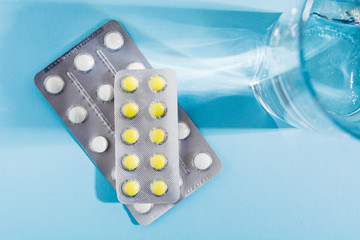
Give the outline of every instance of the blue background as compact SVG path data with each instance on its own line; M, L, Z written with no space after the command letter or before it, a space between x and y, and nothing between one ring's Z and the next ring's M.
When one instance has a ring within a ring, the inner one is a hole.
M296 129L277 123L259 106L248 88L217 93L208 90L199 92L191 88L185 88L190 79L179 79L179 101L223 162L223 171L215 178L149 226L133 225L122 204L118 203L114 191L69 134L61 121L35 87L33 80L35 74L89 33L111 18L120 21L154 67L171 66L173 60L175 70L180 71L175 56L180 54L174 47L184 36L191 43L192 35L196 35L195 29L218 29L212 33L231 33L220 29L245 28L261 35L291 3L285 0L227 1L207 1L199 0L175 1L133 1L125 2L108 0L100 5L93 1L83 1L76 3L68 1L1 1L0 12L0 239L224 239L360 239L360 180L359 141L354 139L339 139ZM193 55L181 54L181 61L191 66ZM167 27L181 24L181 31L176 34ZM221 48L213 48L212 52L222 55ZM160 51L154 56L154 46ZM200 76L198 81L205 81Z

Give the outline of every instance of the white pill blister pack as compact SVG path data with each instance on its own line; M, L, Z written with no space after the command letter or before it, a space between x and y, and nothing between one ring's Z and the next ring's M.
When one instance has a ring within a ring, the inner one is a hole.
M114 79L116 72L122 69L150 69L151 65L147 61L118 21L110 20L81 41L38 73L34 80L37 87L59 116L84 150L116 191L115 172L115 145L114 112ZM178 129L179 139L180 197L177 203L193 192L221 171L221 162L193 123L180 106L178 106L178 114L179 125ZM125 205L138 223L142 225L148 225L172 208L175 204L163 204L142 203Z
M114 85L115 127L116 153L115 172L118 198L120 202L128 204L139 203L175 203L179 198L179 165L177 91L176 73L169 69L147 69L145 70L120 70L116 75Z
M112 174L114 170L115 147L114 132L114 94L113 90L114 78L117 71L134 65L138 65L150 67L142 54L122 27L117 21L111 20L96 30L46 67L35 76L35 84L63 121L85 151L115 189L115 185Z

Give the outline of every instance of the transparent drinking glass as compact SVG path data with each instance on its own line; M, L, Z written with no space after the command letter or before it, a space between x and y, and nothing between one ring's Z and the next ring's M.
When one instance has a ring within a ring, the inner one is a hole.
M300 127L322 132L348 133L360 138L360 2L356 0L306 0L300 1L288 12L283 13L277 22L267 33L262 50L261 62L256 76L252 82L253 91L257 99L270 114L296 127Z

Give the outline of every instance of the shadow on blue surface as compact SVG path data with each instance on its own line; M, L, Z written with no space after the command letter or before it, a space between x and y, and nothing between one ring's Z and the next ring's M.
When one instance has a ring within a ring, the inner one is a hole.
M117 196L115 191L107 180L101 172L97 169L96 168L95 175L95 181L96 195L99 200L103 202L118 202Z
M234 93L214 98L192 94L180 94L179 101L224 162L223 172L218 176L149 227L132 226L116 199L115 192L99 171L93 169L90 162L63 130L63 124L35 87L33 81L34 74L93 30L111 18L121 21L152 64L155 57L143 47L149 42L158 40L143 35L141 24L132 25L146 8L110 6L106 7L80 4L35 1L27 4L23 1L9 1L1 4L0 19L5 15L0 25L0 50L2 54L0 58L0 103L1 154L2 159L0 168L1 216L0 239L7 239L166 239L343 239L359 239L360 183L359 141L335 139L300 131L279 130L249 94ZM149 12L144 12L144 18L149 19L152 11L161 18L179 21L181 11L187 23L203 25L211 24L220 26L239 25L256 26L256 22L271 22L267 14L230 11L216 16L215 11L190 9L148 8ZM196 14L202 11L210 16L196 19ZM236 18L238 14L242 16L233 24L232 18ZM159 26L159 33L168 31ZM102 202L117 202L108 204Z
M190 107L186 105L187 112L192 118L195 124L200 128L214 127L221 128L277 128L278 126L274 120L261 108L252 96L228 96L214 99L208 102L201 104L196 104L197 96L186 95L188 96L181 96L178 102L192 103ZM99 170L96 170L96 183L95 185L97 198L101 201L106 202L118 202L116 193L106 179ZM242 111L233 111L232 108L234 104Z
M117 18L129 32L135 42L141 46L157 39L143 33L135 23L140 15L142 20L154 16L158 19L178 23L220 28L224 27L239 28L246 28L262 34L280 15L276 13L265 13L192 9L150 7L108 6L100 9L87 4L59 3L42 3L21 4L13 17L13 21L7 33L6 41L1 44L0 49L3 56L13 56L6 58L1 58L1 76L7 76L1 83L1 89L7 89L1 92L0 99L8 105L5 109L1 109L0 125L10 127L47 128L58 128L60 120L33 84L33 77L37 72L80 40L112 17ZM253 96L247 93L243 95L232 92L232 94L207 99L206 95L188 94L179 96L179 101L188 114L200 129L209 127L224 128L277 128L276 123L257 103ZM101 173L96 169L95 186L97 198L103 202L117 202L116 193ZM14 69L10 66L18 66L22 69L14 74ZM171 49L166 49L166 45L161 45L164 52L168 51L171 55ZM66 11L70 14L58 14ZM147 56L151 62L152 56ZM22 96L18 98L13 96Z
M139 19L145 19L151 15L161 19L184 23L190 23L194 25L206 25L213 27L247 28L257 32L263 32L280 14L266 13L187 9L117 6L103 7L103 11L86 4L52 3L42 3L22 4L14 16L12 24L8 27L7 36L0 46L0 50L3 56L9 56L0 59L1 68L1 74L4 78L1 84L0 100L6 104L6 108L1 108L0 125L10 127L28 127L41 128L48 127L52 128L57 127L60 120L33 84L33 78L36 73L88 34L114 16L123 24L139 47L158 40L148 36L140 30L138 25L134 24ZM214 99L203 105L204 101L198 101L197 96L180 96L182 104L186 111L188 107L192 109L211 108L213 103L217 108L219 102L232 99L228 103L228 107L246 105L247 109L255 107L253 112L259 108L247 91L247 96L224 96L219 99ZM230 118L222 121L221 127L250 127L241 123L233 124L234 119ZM217 122L205 122L201 127L202 121L196 121L200 128L214 126L218 127ZM68 11L72 18L65 14L58 13ZM18 66L21 71L17 71L11 66ZM162 45L164 52L172 49L166 49L166 45ZM151 63L152 56L147 56ZM22 16L20 21L16 16ZM177 36L172 36L169 41ZM191 101L191 106L186 102ZM13 96L21 96L19 99ZM197 102L200 106L194 106ZM228 125L226 120L231 121ZM192 117L190 110L188 114ZM265 127L270 126L265 123Z
M96 197L101 201L106 203L110 203L119 202L115 191L107 180L101 172L97 169L95 171L95 183ZM123 205L123 207L128 215L132 223L136 225L139 225L135 219L125 205Z
M263 129L270 128L277 128L278 126L271 116L259 105L251 93L251 89L249 88L237 94L235 90L228 95L222 95L215 97L205 95L189 94L179 94L179 102L199 128L259 128ZM144 11L145 16L151 13L149 17L158 16L159 18L183 23L196 24L221 27L232 27L247 28L257 32L264 32L277 18L279 14L269 14L259 13L205 10L183 9L159 8L154 8L153 11ZM105 202L117 202L116 193L98 170L96 173L96 189L98 200ZM135 39L146 39L146 41L157 41L139 31L136 27L130 27L127 28L131 36L136 36ZM162 43L157 42L159 48L164 52L170 52L170 54L180 54ZM141 8L132 8L130 15L136 13L136 11L141 11ZM260 17L262 21L257 21ZM147 58L151 59L151 55Z
M199 97L192 95L184 95L179 97L179 102L186 110L198 128L243 128L247 129L252 128L278 128L278 126L272 117L257 103L256 99L252 96L235 95L219 97L205 101L197 102Z

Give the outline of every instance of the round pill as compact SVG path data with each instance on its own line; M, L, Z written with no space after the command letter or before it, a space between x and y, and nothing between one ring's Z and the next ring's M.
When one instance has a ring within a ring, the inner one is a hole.
M130 119L135 117L137 115L139 108L137 104L132 102L130 102L125 104L124 104L121 109L122 115L125 117Z
M183 140L187 138L190 134L190 130L189 126L185 123L184 122L180 122L179 124L178 122L178 138L179 140Z
M163 90L166 86L166 82L165 81L162 77L159 76L155 76L151 78L149 83L150 87L153 91L159 92Z
M55 75L47 76L44 82L44 85L47 92L52 94L56 94L60 93L63 89L64 85L65 84L63 79L59 76Z
M114 31L106 34L104 38L104 45L108 48L112 50L116 50L120 49L123 45L124 44L124 40L122 36L119 32L115 31Z
M131 70L141 70L145 69L145 67L143 63L139 62L133 62L129 64L128 64L126 68L126 69Z
M101 85L97 90L97 96L103 101L107 102L113 100L114 96L114 87L109 84L103 84L105 85Z
M163 130L159 128L154 128L156 129L152 129L150 133L150 138L152 142L158 144L162 144L166 139L166 132Z
M93 68L95 64L95 60L94 59L90 54L86 53L81 53L77 55L74 60L74 64L77 70L84 72L88 72L89 71Z
M138 85L138 81L133 77L130 76L125 78L122 81L121 86L122 84L122 89L127 92L131 93L135 91L137 89Z
M167 184L162 180L155 180L151 185L151 191L154 195L159 196L160 196L164 195L167 191Z
M133 206L136 212L140 213L141 214L145 214L149 212L153 206L153 204L151 203L137 203L139 204L134 204Z
M137 130L133 128L129 128L124 131L123 130L122 138L123 142L129 145L131 145L137 142L138 138L139 138L139 134L138 130Z
M129 155L125 155L122 159L122 165L124 169L131 171L135 170L138 167L139 163L139 158L134 154L127 154Z
M106 138L102 136L98 136L94 138L93 138L90 143L90 148L93 152L98 153L102 153L106 151L108 147L108 142Z
M212 164L212 159L210 155L206 153L196 153L193 159L193 163L196 169L197 168L199 170L207 170Z
M151 166L156 170L160 171L160 170L164 169L165 165L166 167L167 161L166 157L161 154L156 154L152 156L150 162Z
M136 196L139 191L140 187L140 186L137 180L128 180L123 183L122 188L124 194L129 197L133 197Z
M80 106L73 106L68 112L68 118L71 122L75 124L82 123L85 119L87 115L87 111L84 107Z
M164 104L160 102L155 102L151 104L149 110L150 114L155 118L161 118L165 115L166 111L166 108Z

